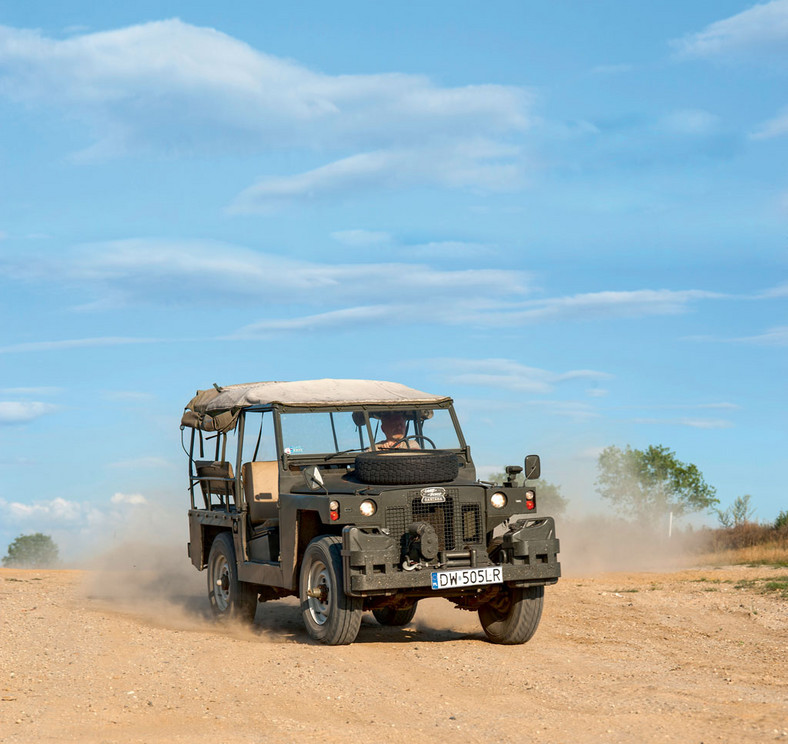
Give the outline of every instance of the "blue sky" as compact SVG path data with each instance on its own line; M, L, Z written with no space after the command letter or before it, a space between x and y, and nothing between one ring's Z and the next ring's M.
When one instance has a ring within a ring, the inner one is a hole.
M600 2L398 3L133 3L0 3L0 304L4 319L0 341L0 550L22 531L53 533L66 557L77 558L129 532L165 531L185 540L185 462L177 431L181 409L197 388L252 380L351 377L390 379L455 398L480 472L520 462L527 451L542 454L544 477L562 486L574 509L588 513L603 509L594 493L595 458L604 446L664 444L701 469L723 504L750 492L759 520L770 520L788 506L783 483L786 437L788 158L788 1Z

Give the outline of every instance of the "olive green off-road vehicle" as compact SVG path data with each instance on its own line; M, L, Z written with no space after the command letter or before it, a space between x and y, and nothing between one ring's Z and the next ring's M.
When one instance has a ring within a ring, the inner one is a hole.
M189 557L197 569L207 569L209 599L216 616L253 619L258 603L296 594L309 636L329 645L351 644L357 636L363 612L369 610L382 625L404 626L413 619L419 598L444 597L463 609L477 611L486 636L495 643L518 644L530 640L541 618L544 586L556 582L561 573L553 518L538 514L537 495L526 481L539 477L539 456L525 457L525 487L515 485L522 466L507 466L507 481L501 486L479 480L450 398L427 394L396 383L361 380L317 380L297 382L266 382L220 387L198 392L183 414L182 432L191 431L187 448L191 497Z

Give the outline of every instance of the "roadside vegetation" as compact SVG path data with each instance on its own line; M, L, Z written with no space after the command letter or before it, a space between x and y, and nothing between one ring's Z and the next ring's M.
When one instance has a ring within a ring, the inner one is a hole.
M59 549L50 536L40 533L24 535L18 536L8 547L7 555L2 558L2 566L7 567L30 568L45 568L56 567L59 562Z
M751 521L744 521L739 524L712 529L708 528L697 530L693 533L684 532L687 548L696 556L700 562L712 565L727 565L740 564L755 565L788 566L788 512L783 511L772 524L764 524Z

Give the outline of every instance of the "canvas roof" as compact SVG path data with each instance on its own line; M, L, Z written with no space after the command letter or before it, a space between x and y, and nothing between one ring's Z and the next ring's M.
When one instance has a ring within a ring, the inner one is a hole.
M393 382L369 380L321 379L289 382L272 381L232 385L199 391L186 408L182 421L182 425L209 430L227 431L233 428L239 411L244 408L277 404L298 407L330 407L340 405L376 405L412 403L417 404L434 404L449 401L449 397L430 394Z

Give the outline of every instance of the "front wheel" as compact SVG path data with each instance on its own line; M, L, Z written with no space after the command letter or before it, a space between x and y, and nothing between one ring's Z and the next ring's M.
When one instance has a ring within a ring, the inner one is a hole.
M251 623L254 619L257 603L257 593L253 586L238 580L234 545L230 533L222 532L214 539L209 553L207 574L208 584L208 592L212 610L215 616L220 619L235 618Z
M306 630L312 638L328 645L347 645L354 641L359 631L362 615L363 599L346 595L344 590L341 552L342 540L336 536L323 536L312 539L305 551L300 574L299 597L302 614Z
M491 642L506 645L513 645L525 643L534 635L541 619L543 604L544 587L540 585L523 588L504 587L494 600L481 606L478 611L479 617L485 633Z

